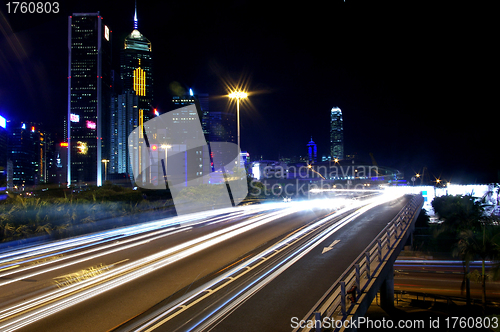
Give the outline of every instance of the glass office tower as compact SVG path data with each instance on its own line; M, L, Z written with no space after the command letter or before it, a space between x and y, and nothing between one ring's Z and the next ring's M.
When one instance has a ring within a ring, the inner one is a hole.
M110 116L110 108L112 83L111 78L111 30L105 25L102 16L98 13L75 13L68 19L68 49L69 53L68 74L68 185L102 185L104 177L105 160L109 160Z

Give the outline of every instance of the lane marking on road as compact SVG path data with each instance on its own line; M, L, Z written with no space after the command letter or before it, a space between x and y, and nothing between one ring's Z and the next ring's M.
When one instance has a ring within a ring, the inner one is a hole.
M8 269L13 269L20 266L21 265L12 265L14 266L10 266L5 268L0 269L0 273L2 271L10 270Z
M326 252L330 251L335 245L336 244L341 241L339 240L335 240L329 245L331 246L325 247L323 248L322 253L323 255Z

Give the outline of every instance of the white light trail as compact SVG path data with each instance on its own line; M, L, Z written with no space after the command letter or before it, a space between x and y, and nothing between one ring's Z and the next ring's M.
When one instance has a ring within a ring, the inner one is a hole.
M40 268L41 266L58 263L65 260L108 248L118 245L117 241L121 244L161 233L155 232L142 236L136 237L131 240L126 240L127 237L137 236L139 234L154 231L160 229L164 229L159 231L164 233L173 231L169 227L180 224L184 228L188 225L194 226L200 223L216 223L240 216L244 217L253 214L273 209L287 207L279 204L266 204L261 206L248 206L230 210L228 216L221 218L219 216L223 210L216 212L211 211L208 220L206 214L189 215L176 218L163 219L156 221L99 233L87 235L62 241L58 241L22 249L18 252L11 252L3 257L11 257L0 262L5 264L0 267L0 272L9 271L5 273L0 273L0 277L5 277L17 273L21 273L34 268ZM39 262L42 259L65 254L56 259ZM37 264L21 266L32 262L38 262ZM40 274L44 272L39 272L28 277L31 277ZM106 242L111 242L111 244L103 246ZM93 255L89 259L99 257ZM102 245L93 249L85 249L94 247ZM79 251L75 254L70 253L75 251ZM107 254L103 252L100 256ZM69 265L64 265L60 267L66 267ZM19 267L14 270L10 268ZM0 283L1 286L7 283ZM28 276L23 276L22 280ZM115 252L114 250L107 253ZM11 279L8 283L13 282Z
M221 242L272 221L298 211L298 209L283 205L289 207L283 211L273 212L266 215L260 216L189 241L131 263L125 264L96 276L51 292L0 311L0 329L7 331L12 331L55 312L62 310L74 304L135 279L145 274L166 266L174 262ZM9 320L9 316L14 318Z

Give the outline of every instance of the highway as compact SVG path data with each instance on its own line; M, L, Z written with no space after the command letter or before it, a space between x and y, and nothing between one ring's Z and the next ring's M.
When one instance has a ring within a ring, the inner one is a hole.
M394 289L400 291L415 292L452 297L460 297L465 298L465 288L462 293L461 287L463 279L463 269L461 261L412 260L400 260L395 262L394 267L395 271L394 284ZM488 280L486 284L487 297L487 301L500 302L500 282L492 280ZM481 300L482 295L481 282L470 281L471 297L477 301ZM475 270L479 273L481 272L481 262L471 262L471 272ZM486 274L490 273L491 264L488 262L486 266Z
M330 236L332 231L342 223L346 225L368 211L367 203L375 207L384 202L315 200L302 202L267 204L212 211L151 222L0 253L0 331L89 331L130 330L133 326L144 324L174 308L179 313L167 321L181 330L193 328L201 322L199 313L210 307L233 308L240 305L243 293L245 299L276 278ZM195 306L210 296L209 305ZM192 310L183 310L187 316L180 314L179 304ZM154 324L160 330L165 330L167 324ZM234 299L227 304L228 296Z

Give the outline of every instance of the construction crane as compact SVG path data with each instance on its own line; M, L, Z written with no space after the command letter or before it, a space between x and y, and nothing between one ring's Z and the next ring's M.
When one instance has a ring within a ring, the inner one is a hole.
M373 165L376 166L375 172L377 173L377 176L380 176L380 173L378 171L378 164L375 159L373 153L370 152L369 154L371 158L372 162Z

